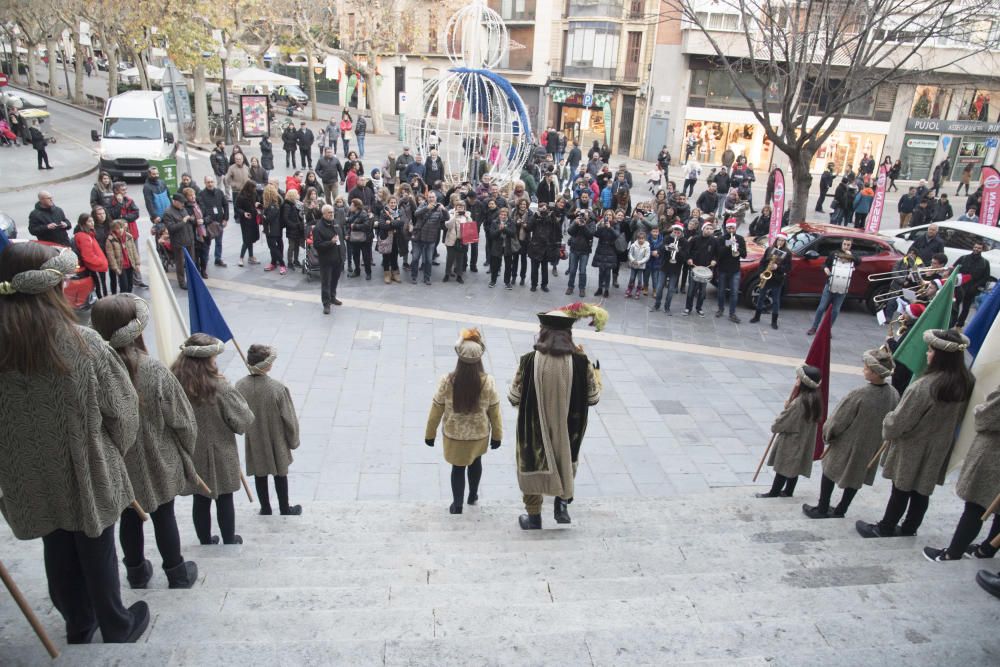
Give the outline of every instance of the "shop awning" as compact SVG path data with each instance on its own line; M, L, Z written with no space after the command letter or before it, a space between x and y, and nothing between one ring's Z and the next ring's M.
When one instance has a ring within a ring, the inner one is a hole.
M553 102L561 104L573 98L572 102L579 104L581 103L585 91L581 88L556 86L549 86L549 95ZM594 100L592 105L599 108L610 104L613 93L609 91L597 91L595 90L593 94Z

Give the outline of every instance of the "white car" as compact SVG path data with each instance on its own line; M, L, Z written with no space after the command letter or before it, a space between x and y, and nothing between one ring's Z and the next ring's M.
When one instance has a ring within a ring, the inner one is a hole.
M948 266L952 265L957 259L971 252L973 243L981 241L984 245L983 255L991 266L991 280L1000 279L1000 228L987 226L976 222L951 220L935 223L939 229L938 233L944 243L944 251L948 258ZM897 250L905 254L914 241L926 235L929 224L881 232Z

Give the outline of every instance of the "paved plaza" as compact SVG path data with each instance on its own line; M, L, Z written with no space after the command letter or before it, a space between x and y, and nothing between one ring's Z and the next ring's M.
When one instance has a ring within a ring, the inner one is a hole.
M754 487L752 475L811 340L806 335L816 302L788 300L776 332L741 307L741 325L717 318L711 287L703 318L650 312L650 299L624 300L624 282L605 302L611 321L601 334L579 322L574 333L591 357L600 359L605 391L591 415L581 455L571 527L526 535L515 526L520 507L513 446L516 411L503 401L504 446L485 455L480 507L448 516L450 470L440 449L423 445L424 426L437 378L455 367L453 344L461 327L480 326L488 348L484 363L505 395L520 356L531 349L538 328L535 314L578 300L564 295L566 276L550 277L550 293L488 288L483 267L462 285L441 283L444 256L431 285L384 285L378 278L341 278L339 296L345 304L324 317L317 283L294 271L285 276L237 266L238 228L230 225L225 244L226 269L209 267L209 287L243 349L256 342L278 347L273 376L288 385L300 416L302 439L289 475L292 500L305 506L301 518L259 517L243 496L237 498L237 530L246 540L241 547L195 547L188 498L177 502L185 556L198 562L203 580L191 591L167 591L155 557L156 574L150 591L125 591L126 602L148 599L154 616L149 634L137 646L68 647L60 664L184 665L235 664L424 665L879 665L1000 664L1000 641L987 631L1000 621L1000 605L973 582L978 567L996 568L993 560L932 564L921 558L920 547L945 545L962 509L951 482L936 492L919 537L864 541L854 532L853 519L877 520L888 496L888 481L861 491L846 521L809 521L798 508L818 495L819 474L800 482L794 499L755 500L752 493L772 481L768 470ZM862 381L860 353L884 341L885 331L859 304L842 311L832 339L831 405ZM46 597L40 542L17 542L0 530L0 554L62 648L62 623ZM45 664L44 654L12 602L0 602L0 664ZM92 176L48 186L71 220L86 207ZM0 208L16 217L23 236L37 186L4 195ZM52 110L58 132L84 137L95 121L78 111ZM246 371L229 345L218 364L232 383ZM371 137L366 168L379 163L396 140ZM197 181L209 171L207 157L198 152L192 161ZM0 150L0 169L12 169L15 151ZM175 291L185 314L187 292ZM28 148L16 150L21 160L34 157ZM147 530L147 555L156 553Z

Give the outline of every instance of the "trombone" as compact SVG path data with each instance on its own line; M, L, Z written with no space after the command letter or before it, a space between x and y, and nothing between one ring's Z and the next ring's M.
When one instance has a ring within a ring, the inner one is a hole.
M945 267L928 267L915 267L907 269L903 269L887 272L872 274L868 276L868 282L874 282L889 281L899 279L903 279L911 276L920 277L924 274L941 272Z
M930 281L923 281L921 285L910 288L909 287L890 291L875 295L872 300L877 305L883 304L894 300L904 295L905 291L912 291L920 298L926 296L928 286L932 284Z

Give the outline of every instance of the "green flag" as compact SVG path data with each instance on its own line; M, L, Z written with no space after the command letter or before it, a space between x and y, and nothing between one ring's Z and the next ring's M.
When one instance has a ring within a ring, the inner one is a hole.
M901 363L912 371L914 380L925 370L927 345L923 340L923 332L932 329L948 329L950 324L955 284L958 271L952 271L951 275L938 292L923 314L918 318L894 353L894 359L897 363Z

